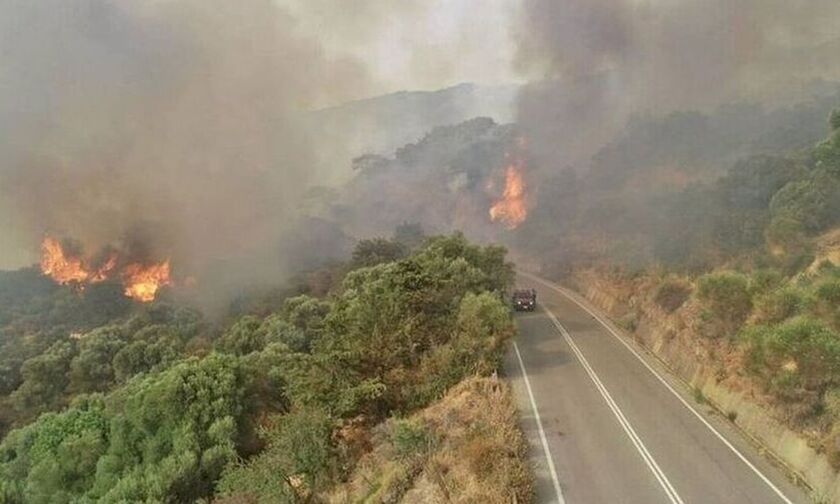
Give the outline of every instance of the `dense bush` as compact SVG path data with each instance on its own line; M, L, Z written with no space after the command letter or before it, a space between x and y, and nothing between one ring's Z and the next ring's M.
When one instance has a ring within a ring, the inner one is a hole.
M219 483L218 488L220 496L235 495L250 502L261 503L296 502L304 500L314 492L322 489L331 482L331 478L336 470L336 446L331 436L334 426L333 421L329 416L318 410L304 410L274 418L271 426L261 433L267 444L266 448L247 463L239 462L229 466Z
M750 291L748 278L742 274L731 272L720 272L702 276L698 281L697 296L704 304L714 318L722 323L722 329L730 334L739 328L748 316L752 308L752 296Z
M759 298L756 304L757 317L757 321L764 324L776 324L801 313L809 306L810 302L809 296L804 290L794 286L785 286L770 292Z
M760 378L775 392L785 395L799 388L807 390L822 392L826 386L840 384L840 337L818 320L807 316L800 316L776 326L755 326L746 330L740 335L747 348L748 369Z
M209 493L225 465L234 458L244 394L242 370L234 359L216 355L202 360L190 359L158 375L135 381L105 398L95 397L58 414L48 414L24 429L12 432L0 446L0 488L6 502L50 502L84 500L91 502L192 501Z
M818 284L816 288L816 296L821 300L836 305L840 304L840 279L828 279Z
M784 278L780 271L770 268L765 268L763 269L759 269L753 272L750 277L750 290L753 295L760 295L765 294L773 290L782 285Z

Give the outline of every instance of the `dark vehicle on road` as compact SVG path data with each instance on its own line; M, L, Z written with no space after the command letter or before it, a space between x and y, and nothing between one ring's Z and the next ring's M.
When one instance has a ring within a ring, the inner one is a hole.
M533 289L519 289L514 291L512 298L512 302L514 310L519 311L534 311L536 307L536 291Z

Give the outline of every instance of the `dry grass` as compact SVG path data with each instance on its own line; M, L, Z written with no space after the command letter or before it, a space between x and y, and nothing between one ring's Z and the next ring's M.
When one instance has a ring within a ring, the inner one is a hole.
M531 502L532 494L532 475L526 459L526 442L517 424L517 415L509 387L500 380L492 378L470 378L455 386L444 398L407 419L399 421L391 420L373 430L374 449L362 458L347 483L340 486L324 498L332 503L477 503L498 504ZM414 442L409 450L404 446L395 446L394 431L411 429L422 442Z

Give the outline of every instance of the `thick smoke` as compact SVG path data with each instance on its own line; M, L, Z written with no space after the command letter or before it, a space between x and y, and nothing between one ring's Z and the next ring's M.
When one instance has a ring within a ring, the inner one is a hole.
M305 110L361 95L368 84L365 70L353 59L328 60L317 43L296 33L295 20L271 0L141 0L129 2L114 0L11 0L0 4L0 203L1 225L0 267L16 267L20 249L34 254L44 233L73 237L92 249L114 243L125 248L141 241L149 256L171 257L176 271L211 279L213 270L236 271L235 279L248 281L282 273L283 264L277 252L294 216L299 197L310 181L314 147L298 125Z
M550 169L582 164L634 113L662 113L679 109L706 109L729 101L778 102L800 98L815 79L840 79L840 37L836 22L840 14L840 3L832 0L526 0L516 32L518 47L517 66L523 74L537 78L520 95L519 120L530 132L534 149Z

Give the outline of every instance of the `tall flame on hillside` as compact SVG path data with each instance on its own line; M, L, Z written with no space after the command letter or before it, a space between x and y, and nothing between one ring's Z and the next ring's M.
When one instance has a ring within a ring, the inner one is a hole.
M137 263L131 264L124 268L122 272L122 276L125 287L124 295L142 302L149 302L154 300L157 292L161 287L171 285L170 270L170 262L167 260L160 263L145 267Z
M89 278L90 274L80 258L71 256L66 253L58 240L50 237L46 237L41 244L41 254L40 267L43 274L51 277L53 280L62 285L75 282L82 283L86 282Z
M87 285L114 279L119 279L124 287L124 294L128 297L141 302L152 302L161 287L173 285L170 273L170 260L149 263L131 262L124 260L117 251L110 251L104 260L96 261L67 249L56 239L48 236L42 241L40 267L42 273L62 285L72 285L82 290Z
M525 198L526 194L526 187L522 173L524 167L522 161L516 161L510 163L505 169L505 186L501 198L494 202L489 210L489 214L493 222L501 222L507 229L513 229L520 225L527 217L527 210Z

